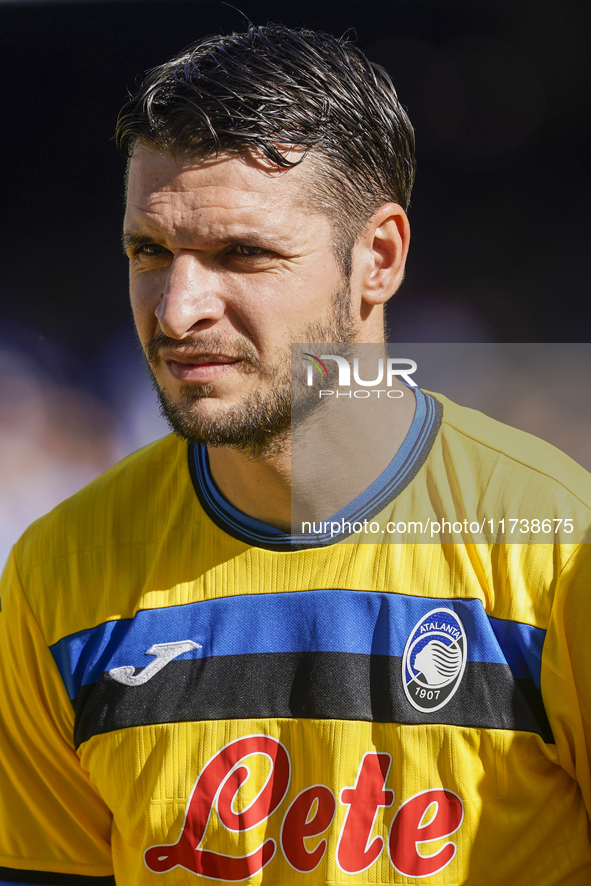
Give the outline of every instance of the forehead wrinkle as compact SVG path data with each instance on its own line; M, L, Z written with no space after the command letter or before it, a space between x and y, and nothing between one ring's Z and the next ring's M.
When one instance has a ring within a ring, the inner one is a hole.
M277 209L278 203L284 203L288 207L309 210L308 189L314 183L312 166L302 178L299 168L287 171L281 169L281 176L260 168L254 177L246 172L249 168L235 159L217 163L208 168L198 163L191 163L162 173L158 170L144 170L143 176L140 168L139 176L131 176L129 192L138 189L142 201L177 202L184 199L193 192L198 203L203 206L217 206L234 210L237 206L258 211L268 208ZM228 193L228 204L226 208L224 196ZM227 174L221 179L219 174L225 170Z
M165 212L159 211L157 202L156 206L144 206L132 203L128 208L126 229L143 235L153 233L155 237L164 235L173 239L192 241L196 239L216 245L227 243L241 242L250 245L274 245L286 248L295 248L294 229L298 226L291 223L283 232L278 224L278 215L271 206L255 206L243 207L244 217L237 217L237 213L241 215L241 208L234 205L215 205L191 207L179 205L171 216L168 203Z
M199 163L190 163L172 170L163 169L163 174L152 176L152 169L140 166L128 194L127 228L138 226L140 233L153 231L160 236L165 235L177 244L181 236L185 242L208 242L214 245L239 241L247 245L260 245L298 253L320 234L317 225L333 227L328 215L310 204L310 191L315 186L315 164L310 164L306 170L298 167L278 175L262 171L254 180L243 165L224 161L205 168ZM230 174L220 179L219 174L225 168ZM309 224L314 216L317 224Z
M253 190L253 177L248 173L255 169L258 173L256 179L262 183L277 182L281 188L291 192L292 199L299 204L305 203L306 191L315 185L317 176L324 166L323 157L307 149L303 161L292 168L277 167L255 149L247 149L242 153L223 153L215 157L186 154L178 155L172 152L159 150L138 144L128 162L127 174L130 181L134 178L132 174L138 167L160 181L162 190L191 190L192 184L186 180L194 174L207 177L206 185L210 183L217 187L215 180L223 169L230 171L231 177L237 181L236 190ZM227 180L226 173L224 186L230 188L234 187ZM298 155L302 152L297 149L288 153Z
M294 200L281 206L275 195L261 195L262 199L255 199L253 190L247 191L243 189L216 185L209 188L198 187L185 192L156 190L151 190L139 195L139 200L134 202L128 201L127 209L145 214L176 213L184 216L207 211L225 213L243 213L247 224L249 215L265 216L271 213L284 216L294 205ZM193 190L193 199L189 196ZM230 194L222 193L229 190Z
M253 189L234 188L227 186L213 185L211 186L199 186L182 191L175 189L165 190L161 189L148 191L140 196L140 202L134 204L137 210L145 213L164 211L180 212L184 214L206 211L207 210L234 213L238 212L259 214L278 213L282 215L299 204L294 200L290 200L282 205L277 194L264 194Z

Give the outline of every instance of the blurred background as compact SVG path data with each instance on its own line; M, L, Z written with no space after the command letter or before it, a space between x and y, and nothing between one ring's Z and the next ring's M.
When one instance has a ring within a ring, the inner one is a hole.
M352 27L365 54L388 69L417 132L418 174L410 215L413 237L406 281L389 308L390 339L397 342L587 342L591 320L587 263L590 235L591 5L585 0L344 0L337 2L274 0L130 0L55 2L0 2L1 211L3 263L0 279L0 565L26 525L124 455L165 433L135 340L127 298L126 263L119 246L124 162L115 151L112 135L116 114L140 75L205 34L245 30L246 18L257 24L276 21L342 34ZM571 400L578 431L572 454L584 463L590 429L589 379L581 375ZM520 402L539 402L532 429L539 434L539 412L555 427L568 420L551 405L562 400L556 373L550 373L554 397L532 396L520 386ZM586 351L578 348L576 360L587 366ZM516 424L527 411L513 406ZM487 412L489 399L476 399Z

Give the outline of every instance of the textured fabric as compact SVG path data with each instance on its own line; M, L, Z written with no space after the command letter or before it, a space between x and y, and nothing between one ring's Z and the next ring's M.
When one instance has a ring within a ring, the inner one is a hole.
M239 882L258 884L394 884L582 886L591 880L589 840L591 710L590 685L591 560L588 544L501 544L337 544L285 551L249 545L226 527L223 504L214 514L205 511L192 481L186 444L170 436L126 459L30 528L14 550L2 580L0 626L0 881L36 884L117 883L121 886ZM486 502L495 513L509 517L526 502L532 518L568 517L581 527L591 525L591 486L588 474L550 446L442 399L443 423L415 454L417 471L376 519L404 520L428 506L443 519L469 520Z

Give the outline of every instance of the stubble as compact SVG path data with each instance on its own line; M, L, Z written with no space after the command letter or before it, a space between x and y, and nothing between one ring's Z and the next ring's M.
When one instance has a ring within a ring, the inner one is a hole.
M204 443L216 447L230 447L254 457L270 458L282 452L288 443L292 417L292 382L290 353L279 353L272 362L261 360L254 345L244 336L229 340L218 335L205 333L195 339L181 343L158 332L145 348L145 356L149 373L159 401L161 412L174 433L192 444ZM237 371L257 378L258 385L238 403L217 411L215 415L204 416L198 402L214 396L214 386L210 384L185 385L180 388L180 400L174 403L157 381L156 372L160 363L159 351L163 348L173 351L188 345L192 354L225 355L237 359ZM351 316L349 283L345 282L333 293L331 314L326 322L310 323L290 335L291 343L352 343L358 332ZM305 403L298 402L298 416L316 408L319 401L315 392L311 392Z

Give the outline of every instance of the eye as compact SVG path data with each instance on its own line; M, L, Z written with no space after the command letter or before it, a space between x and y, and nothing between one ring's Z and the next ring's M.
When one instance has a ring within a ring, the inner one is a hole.
M154 256L169 252L165 248L157 244L149 243L140 245L134 248L133 253L134 256L139 255L150 256Z
M267 255L269 251L262 247L243 244L236 244L231 248L230 252L235 255L245 258L251 258L263 255Z

